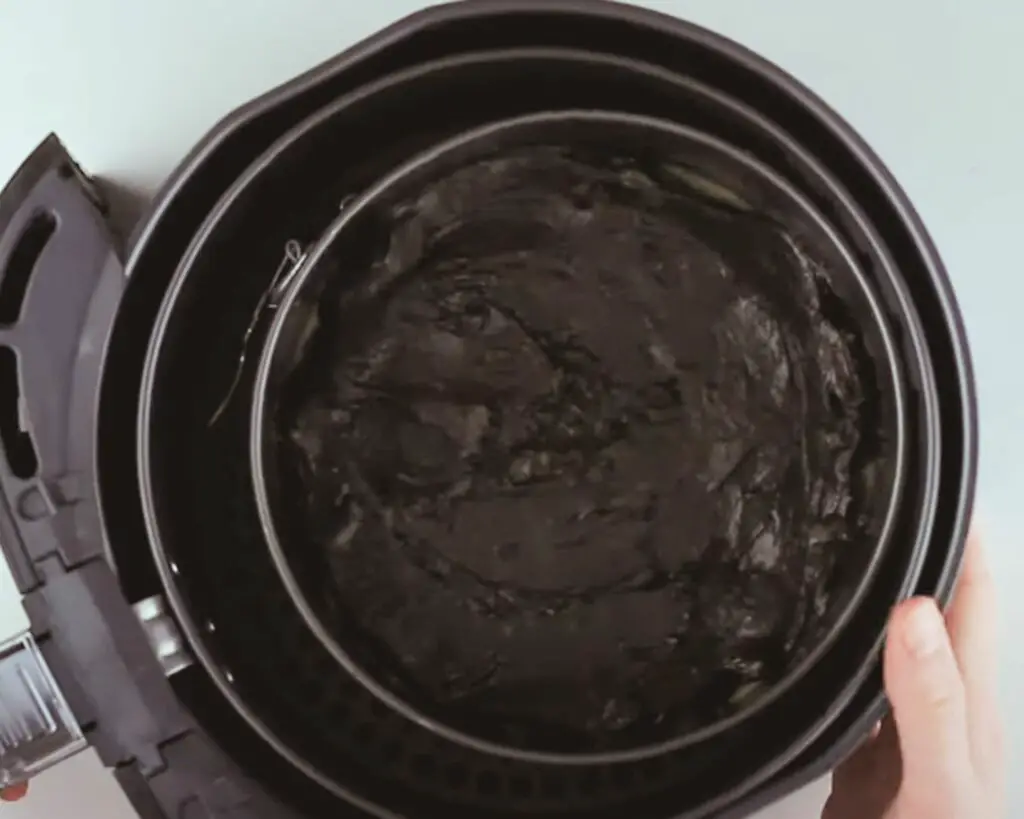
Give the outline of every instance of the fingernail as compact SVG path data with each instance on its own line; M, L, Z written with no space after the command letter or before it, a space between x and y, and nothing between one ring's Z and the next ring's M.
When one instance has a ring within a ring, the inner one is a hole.
M906 618L903 639L906 647L910 654L918 658L923 658L940 651L946 640L946 629L944 620L936 605L930 601L921 601L912 608Z

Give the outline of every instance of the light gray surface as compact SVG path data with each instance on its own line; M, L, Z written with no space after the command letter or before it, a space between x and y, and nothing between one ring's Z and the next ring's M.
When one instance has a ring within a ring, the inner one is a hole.
M1024 684L1024 658L1013 639L1024 626L1024 558L1013 517L1024 492L1024 368L1021 362L1024 290L1021 249L1024 244L1024 55L1024 5L1012 0L864 0L859 4L805 0L655 0L647 5L695 20L749 45L801 78L850 120L880 153L913 198L945 257L965 313L976 362L982 409L981 511L1001 592L1004 702L1010 737L1011 770L1024 771L1024 705L1010 695ZM211 125L236 105L324 59L422 4L406 0L234 0L0 0L0 183L48 131L56 130L85 168L149 195ZM119 819L130 816L125 801L91 758L81 758L49 774L26 802L3 808L12 817L76 816L82 819ZM817 817L821 786L767 813L774 819ZM23 621L4 571L0 573L0 633L9 633ZM1024 816L1024 787L1014 781L1010 816Z

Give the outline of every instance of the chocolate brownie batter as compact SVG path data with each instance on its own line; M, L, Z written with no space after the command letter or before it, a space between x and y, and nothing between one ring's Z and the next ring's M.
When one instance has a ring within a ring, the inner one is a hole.
M369 668L455 723L507 737L599 746L658 730L697 729L757 698L807 650L834 594L833 568L842 549L869 548L862 496L872 490L880 447L861 427L876 376L853 331L827 316L822 304L835 300L826 271L777 222L751 211L742 198L687 167L650 164L553 146L531 148L469 164L430 185L391 213L386 249L354 287L329 289L309 357L298 367L278 421L292 516L324 562L322 607L329 622L355 624L380 663Z

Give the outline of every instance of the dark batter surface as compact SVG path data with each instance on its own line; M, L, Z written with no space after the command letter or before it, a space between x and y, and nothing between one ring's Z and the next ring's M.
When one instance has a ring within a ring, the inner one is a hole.
M702 727L753 700L812 647L836 592L832 570L842 549L871 548L863 496L875 489L878 443L864 440L865 381L877 378L850 329L825 318L821 304L832 295L826 273L773 221L748 211L743 201L682 167L649 166L552 147L528 149L461 168L395 210L388 251L355 289L335 291L321 308L320 330L280 417L282 457L304 540L325 561L320 605L329 621L355 623L380 660L379 673L440 715L490 735L593 745Z

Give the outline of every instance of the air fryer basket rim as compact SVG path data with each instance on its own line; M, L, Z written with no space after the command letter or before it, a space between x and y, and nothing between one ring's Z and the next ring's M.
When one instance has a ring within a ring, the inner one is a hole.
M973 497L977 455L975 392L963 326L944 268L916 213L885 167L843 121L812 94L779 69L732 42L665 15L597 0L477 0L424 11L397 23L334 60L251 102L222 121L195 149L165 185L134 238L128 269L139 277L147 275L146 256L153 239L168 220L181 210L179 199L202 183L204 173L233 134L298 94L395 43L408 34L431 26L490 13L524 11L578 12L662 30L691 41L698 41L770 82L782 94L797 102L857 160L858 172L866 174L887 207L893 207L930 276L926 288L935 290L940 315L935 317L949 345L960 388L957 399L963 443L963 457L956 465L958 502L949 522L950 541L934 591L942 600L948 599L960 565L964 538ZM175 582L158 540L154 540L152 556L170 597L175 597ZM879 695L861 722L865 726L882 707ZM175 612L187 623L188 613L180 599ZM218 684L229 701L234 692L221 680ZM189 635L194 646L202 642L202 635L197 632ZM305 767L310 776L332 791L336 791ZM153 517L150 507L146 514L148 527ZM148 489L148 476L142 476L142 487ZM167 312L166 299L159 312ZM287 757L287 749L274 746Z
M350 202L319 239L304 255L275 311L264 341L251 397L250 456L255 495L264 537L278 574L303 619L336 661L378 698L413 721L449 739L493 755L546 763L571 764L613 764L664 754L701 742L734 726L770 704L791 687L833 646L871 585L890 536L900 504L906 454L904 443L905 413L901 366L892 334L874 290L835 230L821 217L806 198L774 171L739 149L715 137L671 121L615 111L569 110L541 112L493 122L463 132L431 147L391 171ZM761 177L789 198L829 239L846 261L845 275L851 274L868 306L885 351L885 392L890 390L895 412L895 468L884 523L864 572L853 593L823 639L762 696L747 707L699 729L679 736L622 750L585 753L562 753L504 745L450 726L400 697L361 665L324 624L292 568L276 524L269 488L274 482L268 463L268 448L273 448L269 408L285 329L293 307L319 271L319 264L350 222L392 189L438 164L447 168L453 157L493 139L515 139L541 129L560 128L577 122L646 132L712 149Z

